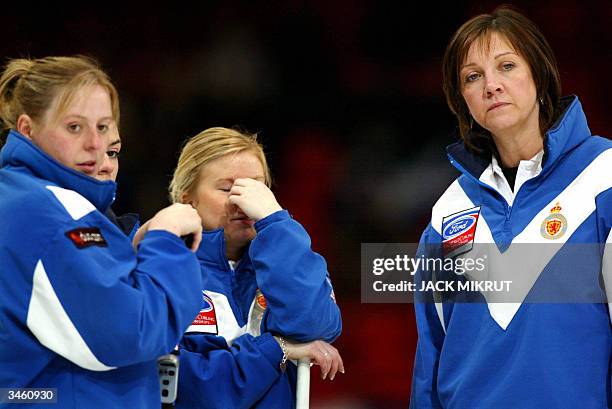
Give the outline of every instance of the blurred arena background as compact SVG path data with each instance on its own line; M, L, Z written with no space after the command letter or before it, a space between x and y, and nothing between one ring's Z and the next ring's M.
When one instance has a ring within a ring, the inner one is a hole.
M460 24L477 13L490 11L500 3L490 1L400 2L330 0L288 1L169 2L162 8L99 3L70 8L55 4L3 7L1 54L4 58L82 53L98 58L120 90L122 109L121 132L123 144L116 211L137 211L145 220L167 203L166 188L183 140L210 126L236 126L259 133L270 158L278 199L310 232L315 250L326 256L344 319L344 332L337 343L348 371L331 383L312 378L312 408L325 409L407 408L416 335L411 304L360 304L360 242L415 242L428 221L430 207L457 174L446 160L444 147L456 139L456 126L442 96L440 63L447 41ZM577 94L581 99L594 134L612 137L612 116L610 112L612 57L612 2L606 1L557 0L512 2L540 26L556 53L562 76L564 94Z

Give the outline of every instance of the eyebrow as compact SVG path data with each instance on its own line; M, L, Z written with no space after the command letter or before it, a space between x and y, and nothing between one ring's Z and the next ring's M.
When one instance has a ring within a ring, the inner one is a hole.
M109 148L110 147L118 145L121 145L121 139L118 139L114 141L109 144Z
M500 53L494 56L494 59L498 59L499 58L507 55L510 54L519 55L515 52L511 51L507 51L507 52ZM478 64L474 63L468 63L470 64L465 64L460 67L460 71L461 70L467 67L475 66Z
M71 117L81 119L85 119L83 120L89 119L84 116L77 114L67 114L66 117ZM100 118L100 120L109 120L114 121L114 118L111 116L108 116Z

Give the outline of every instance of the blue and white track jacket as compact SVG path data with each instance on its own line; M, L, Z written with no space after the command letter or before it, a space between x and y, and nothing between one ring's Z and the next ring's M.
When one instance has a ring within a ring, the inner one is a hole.
M147 232L135 254L129 239L104 215L114 198L115 186L114 182L101 182L61 165L19 134L12 130L0 154L0 294L0 388L57 388L57 403L47 406L55 408L160 408L160 397L156 358L172 350L199 310L202 295L193 289L201 286L201 275L197 259L178 237L164 231ZM32 404L37 409L48 405Z
M279 334L300 342L321 339L331 342L340 335L341 327L340 312L335 302L325 260L310 249L310 239L305 229L283 209L255 223L257 235L235 269L230 268L226 255L223 229L203 233L202 243L197 253L202 268L203 290L203 303L200 313L180 343L180 363L177 408L237 409L244 408L292 408L295 403L295 384L296 368L291 363L283 375L279 368L283 353L271 334Z
M612 295L612 251L603 244L611 242L612 210L612 141L591 134L579 101L576 97L563 98L564 110L557 122L546 134L543 165L540 171L520 185L510 204L492 184L492 164L468 153L461 143L448 147L449 160L461 173L433 207L432 218L421 239L421 252L431 253L450 237L445 220L468 209L479 208L474 243L489 243L495 258L504 264L517 262L524 267L514 270L514 274L534 273L536 280L523 299L508 303L481 302L477 303L432 302L415 304L419 336L413 376L411 408L529 409L554 408L602 409L612 407L611 386L612 337L610 315L605 300ZM550 256L550 261L534 271L529 271L531 260L504 259L516 244L528 243L534 246L544 246L552 242L562 245L558 253ZM536 292L542 292L549 286L562 289L567 281L601 302L551 303L530 302ZM583 243L596 243L595 251L581 253L571 259L579 268L569 269L567 277L558 274L565 269L558 255ZM474 226L464 220L456 226ZM420 279L426 278L426 273L420 271Z

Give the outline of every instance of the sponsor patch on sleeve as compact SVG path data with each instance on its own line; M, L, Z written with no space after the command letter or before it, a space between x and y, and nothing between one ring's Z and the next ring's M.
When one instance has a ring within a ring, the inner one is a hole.
M445 257L453 257L467 252L472 249L481 206L472 208L461 211L448 216L443 217L442 226L442 235L443 253Z
M89 227L85 228L79 228L66 232L65 234L73 243L77 248L82 249L87 247L94 246L107 247L108 245L101 232L99 228L95 227Z
M256 293L256 303L258 306L262 311L266 309L267 307L267 302L262 292L258 289Z

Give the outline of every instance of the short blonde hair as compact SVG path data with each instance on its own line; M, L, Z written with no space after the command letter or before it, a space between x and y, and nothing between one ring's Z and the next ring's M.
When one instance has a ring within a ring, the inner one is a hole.
M202 168L212 161L224 156L245 151L253 152L260 161L264 170L265 185L271 187L271 176L262 145L257 140L257 135L233 129L218 127L212 127L187 140L181 151L176 169L169 187L169 195L171 203L182 203L186 194L193 194L198 183Z
M118 92L108 76L94 59L80 55L74 56L55 56L36 59L30 59L22 58L9 60L0 78L0 119L4 129L16 128L18 117L22 114L26 114L31 117L33 121L40 123L56 98L58 103L54 118L50 118L52 121L64 113L79 90L84 87L99 85L107 90L110 98L113 118L119 127L120 112Z

